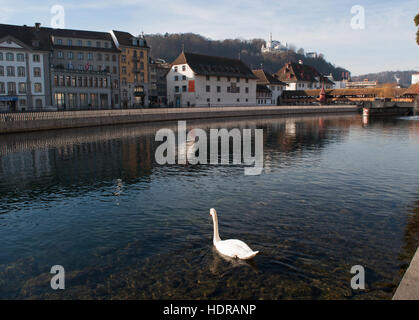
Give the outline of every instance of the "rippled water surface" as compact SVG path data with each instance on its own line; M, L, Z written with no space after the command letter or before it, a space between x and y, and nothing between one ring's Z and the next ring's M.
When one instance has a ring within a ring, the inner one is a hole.
M264 173L259 176L246 176L242 166L178 165L159 166L153 157L158 144L154 139L156 131L163 127L176 128L177 123L160 123L44 132L0 136L0 298L119 299L171 298L214 299L228 298L271 299L390 299L418 244L419 234L419 121L414 118L375 120L366 125L358 115L330 115L293 118L242 118L212 121L188 122L188 128L260 128L264 130ZM211 207L218 210L221 237L242 239L261 253L250 263L225 260L212 249L212 223L208 216ZM52 265L63 265L66 271L66 290L58 292L50 289L50 271ZM350 268L361 264L366 270L366 291L353 291L350 286Z

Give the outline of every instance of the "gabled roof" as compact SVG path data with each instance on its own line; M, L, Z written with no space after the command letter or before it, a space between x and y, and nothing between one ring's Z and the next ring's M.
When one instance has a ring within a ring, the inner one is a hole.
M278 79L285 82L295 82L299 81L310 82L318 82L315 77L319 78L320 82L323 79L325 84L335 84L327 78L320 74L314 67L304 64L289 62L275 74Z
M414 84L409 87L404 93L404 95L419 95L419 82L418 84Z
M270 85L268 84L281 85L285 85L287 84L283 82L274 77L269 73L267 71L260 69L256 69L258 70L252 70L253 74L258 78L257 83L257 84Z
M137 47L133 45L132 40L134 38L139 38L134 36L128 32L112 30L112 32L115 36L119 44L120 45L122 46ZM144 45L140 47L148 48L147 43L145 39L143 39L144 41Z
M182 52L175 60L172 65L188 64L191 69L197 74L201 75L216 76L239 77L251 79L258 79L253 73L250 68L245 65L241 60L222 57L210 56L198 54Z
M41 31L42 29L36 31L35 27L0 24L0 39L4 39L10 37L19 41L32 50L51 51L51 42L50 37L46 33Z

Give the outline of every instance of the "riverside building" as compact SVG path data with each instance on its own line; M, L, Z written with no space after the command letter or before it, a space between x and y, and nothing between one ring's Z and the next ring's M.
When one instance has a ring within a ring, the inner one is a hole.
M211 56L182 52L171 65L170 71L166 74L167 84L168 105L175 107L232 106L252 106L256 105L256 84L257 78L247 66L240 60L228 58Z
M121 52L120 59L120 77L121 83L122 105L123 108L132 108L145 106L149 106L150 100L149 54L150 50L143 35L137 37L127 32L117 31L113 30L110 33L115 44Z
M44 32L48 34L51 38L52 53L51 56L51 79L52 85L53 105L59 110L86 109L103 109L120 108L119 71L119 51L116 47L110 34L105 32L85 31L77 30L44 28Z
M40 24L37 23L34 27L8 25L0 24L0 111L39 111L47 109L51 107L51 96L49 72L49 51L50 53L49 39L44 34L40 32Z

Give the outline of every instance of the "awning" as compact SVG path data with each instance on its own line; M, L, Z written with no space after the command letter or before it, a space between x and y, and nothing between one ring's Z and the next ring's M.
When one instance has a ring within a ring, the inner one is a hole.
M0 101L18 101L18 97L16 96L0 96Z

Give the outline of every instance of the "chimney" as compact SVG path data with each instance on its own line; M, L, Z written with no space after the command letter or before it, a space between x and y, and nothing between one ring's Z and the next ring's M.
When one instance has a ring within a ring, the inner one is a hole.
M40 29L41 23L37 22L36 21L35 26L36 31L39 31Z

